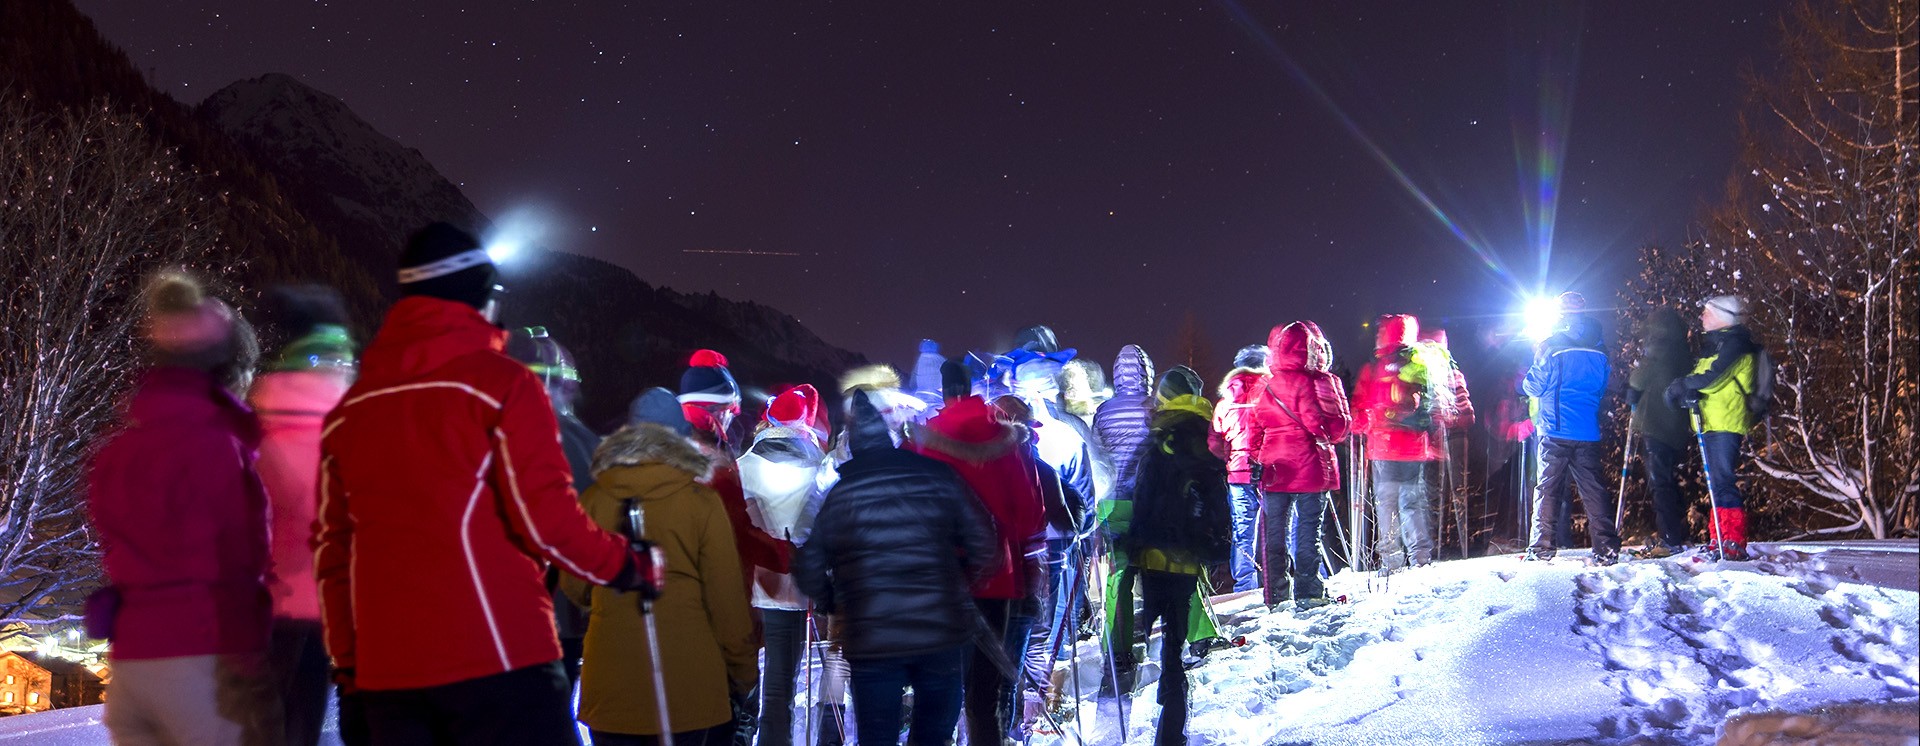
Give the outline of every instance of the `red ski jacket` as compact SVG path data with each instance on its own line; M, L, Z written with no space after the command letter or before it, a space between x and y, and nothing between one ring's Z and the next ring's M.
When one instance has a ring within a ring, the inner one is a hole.
M942 411L914 433L913 450L947 464L959 474L994 521L1000 555L998 569L979 579L973 586L974 598L1017 599L1033 596L1038 557L1045 547L1046 523L1040 474L1028 442L1030 431L1023 426L1003 423L994 418L995 408L976 395L950 400Z
M1339 381L1329 372L1331 349L1320 329L1313 322L1305 321L1272 328L1269 339L1271 375L1257 391L1250 426L1250 443L1262 468L1263 491L1301 493L1339 489L1341 482L1335 444L1348 436L1351 420L1348 403Z
M397 301L364 355L360 378L328 417L323 431L316 564L327 648L336 667L356 670L355 685L368 690L415 689L473 679L559 659L550 593L542 580L547 563L597 584L608 584L620 573L630 553L624 538L596 527L579 506L549 399L535 373L502 353L506 335L464 304L418 296Z
M1432 459L1434 451L1427 428L1403 424L1415 410L1432 405L1422 400L1426 395L1425 381L1407 381L1402 378L1402 351L1412 347L1417 341L1418 323L1413 316L1391 315L1383 318L1379 328L1374 360L1364 367L1354 385L1354 428L1368 437L1366 458L1376 461L1426 461Z
M1250 484L1254 436L1251 417L1258 393L1267 380L1267 370L1240 367L1230 372L1218 388L1220 398L1215 406L1212 422L1214 451L1227 462L1229 484Z

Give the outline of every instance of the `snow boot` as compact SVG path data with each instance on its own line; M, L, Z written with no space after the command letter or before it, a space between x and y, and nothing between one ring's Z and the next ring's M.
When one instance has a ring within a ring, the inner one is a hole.
M1540 561L1550 561L1555 558L1556 552L1552 550L1544 551L1539 551L1532 549L1528 549L1523 558L1523 561L1533 562Z
M1714 510L1720 534L1717 538L1716 547L1723 559L1734 561L1746 561L1750 558L1746 549L1747 542L1746 529L1746 516L1744 508L1724 508L1716 507Z
M1336 601L1325 596L1317 596L1298 599L1295 602L1297 611L1306 611L1335 603Z

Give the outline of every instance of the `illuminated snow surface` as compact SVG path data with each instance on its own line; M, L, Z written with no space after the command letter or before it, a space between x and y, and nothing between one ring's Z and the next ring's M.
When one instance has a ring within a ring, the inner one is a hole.
M1300 613L1256 611L1249 599L1217 606L1225 635L1245 635L1247 646L1215 652L1191 671L1191 744L1614 743L1710 743L1728 717L1750 711L1809 708L1824 702L1914 700L1916 673L1916 593L1838 582L1815 556L1786 552L1745 564L1746 572L1681 557L1590 569L1567 557L1553 563L1524 563L1513 555L1446 562L1380 579L1344 572L1329 581L1329 593L1351 601ZM1079 658L1083 693L1080 721L1087 744L1120 743L1116 702L1094 700L1101 659L1084 643ZM1145 684L1130 700L1128 745L1153 743L1157 684ZM1035 736L1034 744L1076 744L1070 734Z

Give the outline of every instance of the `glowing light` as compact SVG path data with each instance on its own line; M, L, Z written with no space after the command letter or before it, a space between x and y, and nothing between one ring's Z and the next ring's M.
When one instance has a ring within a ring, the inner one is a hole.
M524 206L507 211L493 226L484 242L489 257L497 266L523 260L529 249L543 245L551 227L564 221L551 212L536 207Z
M1521 334L1524 338L1534 341L1546 340L1560 329L1563 312L1560 302L1554 297L1538 296L1528 300L1523 307L1522 314L1523 325Z
M486 245L486 251L490 259L496 264L503 264L508 262L520 252L522 247L519 241L505 240L507 241L495 241Z

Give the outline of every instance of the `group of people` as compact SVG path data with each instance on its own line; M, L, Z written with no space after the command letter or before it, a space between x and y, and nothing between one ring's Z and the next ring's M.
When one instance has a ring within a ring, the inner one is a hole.
M1006 353L945 356L928 340L909 378L881 365L849 371L830 399L810 384L779 387L751 415L724 354L696 351L674 390L651 388L632 401L625 424L603 438L574 415L580 376L565 348L537 327L508 332L493 321L496 269L469 233L437 223L410 238L397 271L402 296L363 351L352 340L341 298L322 287L281 288L267 294L258 327L182 273L162 273L149 284L143 333L150 360L92 465L88 494L110 584L87 602L90 631L112 641L113 688L105 718L117 744L316 743L331 694L337 696L341 739L350 744L576 744L579 721L597 744L791 744L796 729L817 745L900 743L950 743L963 718L971 744L1022 741L1080 687L1057 676L1058 662L1093 644L1105 665L1095 697L1126 699L1155 623L1160 626L1158 743L1185 743L1186 665L1220 643L1209 609L1213 575L1278 609L1325 605L1320 519L1343 476L1336 445L1361 434L1369 445L1382 562L1389 570L1433 562L1428 469L1473 418L1471 399L1442 334L1422 334L1413 316L1383 317L1374 356L1347 394L1325 334L1310 320L1273 327L1266 344L1242 348L1212 401L1198 374L1180 365L1159 375L1141 347L1125 346L1106 377L1042 326L1023 331ZM1598 393L1606 381L1606 358L1578 313L1539 351L1524 384L1547 442L1540 525L1554 521L1547 496L1572 481L1594 517ZM1670 465L1677 450L1657 409L1703 397L1709 425L1747 337L1721 329L1720 357L1661 385L1676 358L1647 356L1633 388L1662 394L1640 403L1635 420ZM1730 481L1737 437L1708 444L1710 472ZM1618 549L1609 517L1590 521L1597 554ZM1662 513L1662 541L1685 541Z

